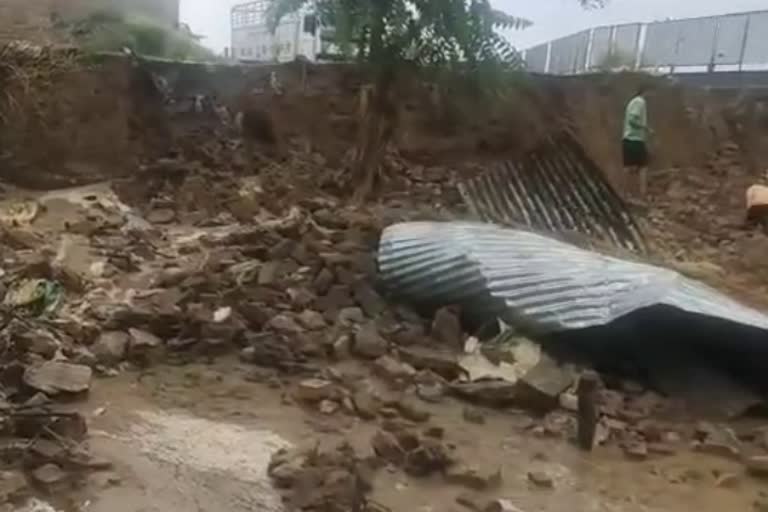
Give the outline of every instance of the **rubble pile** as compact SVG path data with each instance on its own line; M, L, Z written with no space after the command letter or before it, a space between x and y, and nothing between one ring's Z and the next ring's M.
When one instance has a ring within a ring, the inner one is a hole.
M646 216L645 231L648 239L665 264L672 266L683 273L734 293L745 301L763 306L766 289L762 276L766 269L763 256L768 239L763 233L745 226L745 196L747 188L761 181L761 176L750 173L744 164L740 146L729 141L715 150L705 167L675 168L652 171L649 178L650 206Z

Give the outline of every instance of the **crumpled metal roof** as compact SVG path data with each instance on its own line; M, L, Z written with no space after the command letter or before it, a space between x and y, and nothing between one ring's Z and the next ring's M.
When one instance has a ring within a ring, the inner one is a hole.
M406 301L437 306L455 304L496 313L506 312L519 324L543 333L605 325L636 310L657 305L665 305L694 314L703 315L768 330L768 316L740 304L714 289L671 270L595 253L530 232L486 224L462 222L411 222L390 226L382 233L378 255L378 264L382 284L395 296Z
M646 248L642 234L630 211L602 172L571 137L560 137L556 144L547 143L518 160L499 163L493 166L486 172L467 180L459 185L460 193L472 212L482 221L513 227L527 226L535 230L555 233L574 231L635 252L645 252Z

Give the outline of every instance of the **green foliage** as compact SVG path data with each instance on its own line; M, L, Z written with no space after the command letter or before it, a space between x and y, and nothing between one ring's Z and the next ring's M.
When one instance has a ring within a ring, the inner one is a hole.
M188 34L165 25L160 24L149 18L138 16L125 15L116 11L104 9L96 12L70 26L70 31L79 46L87 52L118 52L125 48L129 48L139 55L158 57L180 60L190 60L209 61L215 59L213 53L202 46Z
M390 69L398 64L413 63L421 68L446 67L475 70L484 69L519 69L521 65L519 53L497 30L502 29L519 29L530 25L530 21L505 14L492 8L488 0L319 0L316 5L321 24L333 28L335 35L335 43L343 54L360 60L380 69ZM270 7L269 18L273 28L288 14L310 4L309 0L273 0Z

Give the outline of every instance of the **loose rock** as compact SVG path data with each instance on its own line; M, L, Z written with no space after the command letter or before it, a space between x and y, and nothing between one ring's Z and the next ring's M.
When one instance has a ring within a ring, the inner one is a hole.
M42 466L33 471L32 476L35 482L43 486L49 491L53 491L67 479L67 474L56 464L49 463Z
M361 327L355 337L353 352L360 357L375 359L380 357L386 354L388 349L388 343L380 335L377 327L374 322L369 322Z
M456 348L463 348L463 332L460 320L455 308L448 307L440 309L436 312L433 320L431 333L433 338L449 347Z
M542 488L550 489L554 488L554 482L551 476L545 472L539 471L528 472L528 479L531 483L537 487Z
M451 467L446 470L445 477L447 482L452 484L461 485L477 491L482 491L494 488L500 485L502 480L501 468L488 469L476 466L457 465Z
M396 437L392 433L380 430L374 436L371 442L374 452L377 455L388 462L397 465L401 465L405 459L405 452L401 447Z
M404 398L397 404L397 408L404 419L416 422L424 422L428 421L430 417L430 413L422 408L420 403L410 398Z
M354 408L360 418L367 420L372 420L377 417L381 408L381 405L377 399L369 392L365 390L358 390L353 396L352 400L353 402Z
M768 455L753 455L745 458L744 463L748 472L754 476L762 478L768 478Z
M130 337L127 333L119 331L108 331L101 334L95 343L90 349L96 357L99 363L103 365L112 366L117 364L124 360L130 339Z
M28 367L24 373L23 380L28 387L45 393L49 395L55 395L61 393L80 393L89 390L92 377L92 369L86 366L56 361L50 361L41 364Z
M306 329L311 330L319 330L325 328L327 325L325 320L323 316L318 312L311 310L305 310L298 316L298 320Z
M572 374L558 365L554 360L542 354L539 363L518 380L518 403L539 412L546 413L558 407L560 395L573 384L574 379Z
M336 395L335 388L332 382L320 379L308 379L300 382L296 391L296 399L302 402L315 403L331 399Z
M469 407L465 407L463 410L463 416L464 420L470 423L482 425L485 424L485 417L483 413L479 410L475 408Z
M378 375L386 379L393 381L410 381L416 374L416 370L411 366L406 363L399 362L390 356L384 355L376 360L374 363L374 372Z

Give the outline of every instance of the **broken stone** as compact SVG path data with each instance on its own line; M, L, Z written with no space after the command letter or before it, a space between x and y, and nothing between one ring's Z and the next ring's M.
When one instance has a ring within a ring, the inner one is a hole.
M311 330L319 330L325 328L327 325L325 320L323 316L318 312L311 310L305 310L298 316L298 320L306 329Z
M664 442L654 442L647 444L648 452L655 455L666 456L671 456L676 454L677 450L674 446Z
M539 363L518 380L518 403L539 412L546 413L558 407L560 395L573 384L574 379L572 374L561 367L552 359L542 354Z
M431 334L433 338L449 347L456 348L463 348L463 332L460 320L458 315L454 308L448 307L436 311L432 324Z
M272 318L269 322L269 326L281 333L286 334L298 334L304 332L304 330L296 321L293 317L285 314L281 314Z
M357 302L368 317L373 318L377 317L386 307L386 304L379 294L365 281L361 281L355 286L354 295Z
M379 410L378 414L383 418L388 419L394 419L399 417L400 415L399 411L393 407L384 407Z
M383 378L395 381L408 381L414 378L416 374L416 370L406 363L400 362L389 356L385 355L378 358L374 363L374 372Z
M15 335L18 346L29 352L39 355L47 359L52 359L60 348L60 343L53 334L46 330L42 329L32 329L32 330L21 332Z
M278 272L280 268L280 262L276 261L272 261L264 264L260 267L257 283L260 286L269 286L275 283L278 279Z
M301 475L308 460L308 456L305 450L300 448L293 450L280 450L273 455L268 466L268 474L277 488L284 489L292 488L296 483Z
M378 400L369 392L365 390L358 390L352 397L354 408L360 418L364 420L373 420L378 416L381 406Z
M0 471L0 502L5 503L9 501L13 501L25 497L29 492L29 486L25 477L21 471Z
M694 443L694 449L699 452L719 457L722 457L738 461L741 457L741 444L731 429L722 429L704 440L700 442Z
M315 279L313 283L314 291L319 295L325 295L333 284L335 277L332 271L325 266L318 274Z
M146 218L150 223L157 224L167 224L173 222L176 217L176 213L172 209L164 208L158 208L152 210L148 213Z
M319 410L322 414L328 415L332 415L336 413L340 407L339 403L335 401L329 400L320 401Z
M130 336L129 347L129 351L144 351L150 349L156 348L162 345L162 340L158 337L151 333L140 329L130 328L128 332Z
M573 393L562 393L559 398L559 404L561 408L567 411L572 412L578 412L578 396Z
M476 424L480 425L485 424L485 417L481 411L475 408L469 407L465 407L463 410L463 416L464 420L470 423Z
M441 383L436 382L432 383L428 383L418 384L416 390L417 396L423 400L430 403L439 403L443 400L445 393L445 386Z
M296 399L302 402L315 403L334 398L336 393L333 383L329 381L320 379L307 379L300 382L296 391Z
M124 360L130 339L127 333L119 331L108 331L102 333L91 348L91 350L100 364L108 366L114 366Z
M744 463L748 473L754 476L762 478L768 478L768 456L764 455L753 455L745 458Z
M388 349L388 343L381 336L375 323L369 322L361 327L355 337L353 351L356 355L367 358L374 359L378 358L386 354Z
M648 455L648 448L645 442L637 440L633 441L630 441L624 444L624 452L627 457L634 460L645 460Z
M533 471L528 473L528 480L537 487L542 488L550 489L554 488L554 483L553 479L550 475L545 472L541 471Z
M419 402L409 398L405 398L397 403L397 408L403 418L416 422L424 422L428 421L430 417L430 413L422 409Z
M79 393L87 391L90 387L92 375L92 369L86 366L57 361L51 361L28 367L24 373L23 380L28 387L45 393L49 395L55 395L61 393Z
M455 354L450 352L434 350L422 347L399 347L399 354L402 361L406 362L418 370L430 370L441 377L449 381L455 380L468 374L460 365Z
M396 437L392 433L381 430L373 436L371 443L375 454L388 462L397 465L401 465L405 459L405 453L401 447Z
M450 458L447 454L445 448L441 443L434 440L424 440L420 445L410 450L406 456L405 467L405 471L410 475L418 477L425 477L437 472L442 471L449 466L452 462Z
M482 512L524 512L514 505L510 500L504 499L498 499L491 502L484 508Z
M49 463L38 468L32 472L32 477L35 482L41 485L50 491L56 488L66 481L67 475L57 464Z
M472 401L473 403L486 404L492 406L504 406L516 403L516 398L517 386L510 382L502 380L482 380L472 382L451 384L450 388L453 393L462 398Z
M464 486L473 490L482 491L494 488L500 485L502 480L501 468L492 469L482 468L477 466L457 465L448 468L445 473L445 478L448 483L458 485Z
M337 323L342 326L346 327L350 327L355 325L365 323L365 318L363 312L360 308L354 307L347 307L340 310L337 317Z

